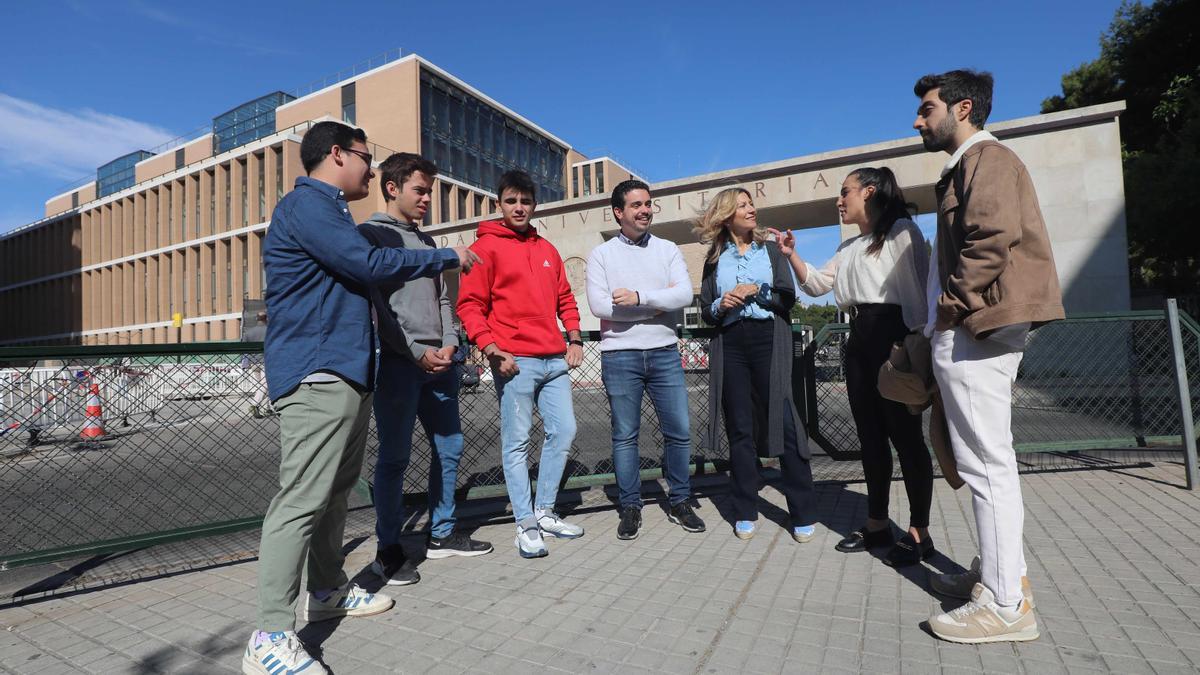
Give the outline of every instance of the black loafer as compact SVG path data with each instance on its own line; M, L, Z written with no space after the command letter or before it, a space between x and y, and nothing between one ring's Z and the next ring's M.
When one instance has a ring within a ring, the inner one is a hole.
M834 548L838 551L847 553L862 552L872 548L877 548L892 545L894 540L892 532L890 527L875 531L869 531L865 526L853 532L838 543Z
M911 534L906 533L902 538L895 543L882 560L887 565L898 568L913 565L928 559L934 555L935 549L931 540L927 539L919 543L914 540Z

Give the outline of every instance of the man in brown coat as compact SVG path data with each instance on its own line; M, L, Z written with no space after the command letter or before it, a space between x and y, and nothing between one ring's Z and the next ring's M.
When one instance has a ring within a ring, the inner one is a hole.
M967 574L932 576L933 590L969 600L962 608L930 618L930 630L945 640L969 643L1033 640L1039 633L1027 580L1022 538L1024 513L1011 430L1012 390L1028 332L1041 324L1064 317L1059 284L1049 240L1032 181L1021 159L982 128L990 111L993 83L991 74L960 70L920 78L913 90L921 100L914 126L928 151L951 154L936 188L938 225L937 242L929 276L930 320L926 330L931 333L934 373L940 389L959 474L971 490L981 555Z

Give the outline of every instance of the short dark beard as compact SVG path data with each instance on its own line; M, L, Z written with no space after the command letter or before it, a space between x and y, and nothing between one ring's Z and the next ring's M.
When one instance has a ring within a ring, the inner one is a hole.
M947 150L953 142L954 136L957 130L957 121L953 115L948 115L944 121L936 127L932 129L926 134L921 135L922 141L926 150L932 152L938 152Z

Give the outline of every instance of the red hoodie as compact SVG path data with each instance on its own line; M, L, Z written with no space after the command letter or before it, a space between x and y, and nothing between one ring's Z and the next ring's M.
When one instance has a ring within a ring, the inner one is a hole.
M552 244L537 234L532 223L525 233L518 233L497 220L482 222L477 231L477 240L469 247L482 258L482 263L460 278L457 311L470 340L481 349L494 342L501 349L514 355L543 357L564 354L566 346L558 324L559 319L566 331L580 329L580 316L559 253Z

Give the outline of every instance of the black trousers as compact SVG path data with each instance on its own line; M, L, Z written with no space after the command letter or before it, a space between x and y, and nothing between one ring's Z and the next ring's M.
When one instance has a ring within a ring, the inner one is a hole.
M868 493L868 516L873 519L887 520L893 465L889 439L896 449L910 506L910 527L927 527L933 491L933 475L931 457L922 432L922 416L910 414L905 405L882 398L878 390L878 372L890 354L892 343L903 340L908 331L898 304L860 305L857 316L851 320L849 338L845 348L844 364L849 402L862 448L862 462Z
M772 321L743 320L725 330L722 336L723 361L722 402L725 427L730 447L732 498L736 520L758 520L759 466L755 435L755 418L757 413L761 424L766 424L766 410L769 398L773 331ZM800 455L795 426L785 425L784 440L780 462L783 478L781 490L785 496L792 527L811 525L816 521L816 501L810 463Z

